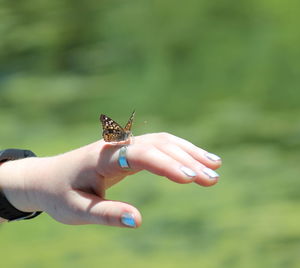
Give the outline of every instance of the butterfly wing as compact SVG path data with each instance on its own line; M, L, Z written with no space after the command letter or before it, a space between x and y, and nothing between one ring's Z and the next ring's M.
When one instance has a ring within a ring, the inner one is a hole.
M131 130L131 128L132 126L135 113L135 112L134 110L130 117L125 127L124 128L125 132L130 132Z
M102 135L104 140L107 142L113 142L122 140L125 131L124 130L120 125L113 120L107 116L103 114L101 114L100 118L101 124L102 122L103 131Z

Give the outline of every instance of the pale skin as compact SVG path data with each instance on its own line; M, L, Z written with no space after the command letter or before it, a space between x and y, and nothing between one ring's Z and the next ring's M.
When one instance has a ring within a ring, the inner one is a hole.
M167 133L154 133L134 137L132 142L128 147L126 156L131 170L125 170L120 167L118 161L118 154L121 145L107 143L101 140L66 153L50 157L35 157L4 162L0 167L0 188L8 199L17 209L28 212L35 211L43 211L47 213L53 218L61 223L77 225L84 224L99 224L123 227L128 227L121 220L123 214L130 214L134 220L136 228L141 225L142 219L139 210L130 204L119 201L105 199L106 190L122 180L127 176L143 170L168 178L170 181L182 184L191 183L202 186L212 186L218 182L218 173L211 173L215 176L210 176L203 172L207 168L213 171L221 166L221 159L208 156L206 151L183 139ZM195 173L194 176L188 176L181 167L187 168Z

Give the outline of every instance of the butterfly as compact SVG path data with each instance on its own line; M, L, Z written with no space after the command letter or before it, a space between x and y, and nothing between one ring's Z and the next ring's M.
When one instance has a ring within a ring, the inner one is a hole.
M100 120L102 124L103 130L103 131L102 135L105 142L114 142L125 141L131 137L132 135L131 129L133 122L135 111L134 110L124 128L123 128L116 122L107 116L103 114L100 115Z

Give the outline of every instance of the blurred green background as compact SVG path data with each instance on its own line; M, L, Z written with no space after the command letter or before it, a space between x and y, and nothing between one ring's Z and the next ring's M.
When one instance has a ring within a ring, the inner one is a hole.
M0 229L1 267L132 267L239 267L300 267L300 184L299 180L300 114L300 66L299 1L271 1L267 0L239 1L184 1L84 0L34 0L22 1L0 0L0 148L29 148L40 156L55 155L100 139L99 113L105 113L123 125L135 108L136 117L133 131L135 135L151 132L169 131L221 156L224 162L219 183L215 187L205 188L194 185L178 185L156 176L143 172L129 178L109 191L107 197L132 203L142 211L144 223L137 231L101 226L67 226L57 223L45 214L33 221L1 225Z

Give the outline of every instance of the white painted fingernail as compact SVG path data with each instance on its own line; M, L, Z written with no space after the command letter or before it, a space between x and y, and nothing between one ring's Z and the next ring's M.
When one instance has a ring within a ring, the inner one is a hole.
M136 227L136 225L135 220L133 215L129 213L124 213L121 217L121 221L124 225L130 227L134 227L132 228Z
M197 175L194 171L187 167L183 166L181 166L180 169L189 179L195 177Z
M214 161L219 161L222 159L220 157L214 154L210 153L206 153L205 155L209 160Z
M214 179L218 178L219 176L219 174L213 170L209 168L203 168L203 170L202 170L204 174L208 176L209 178Z

